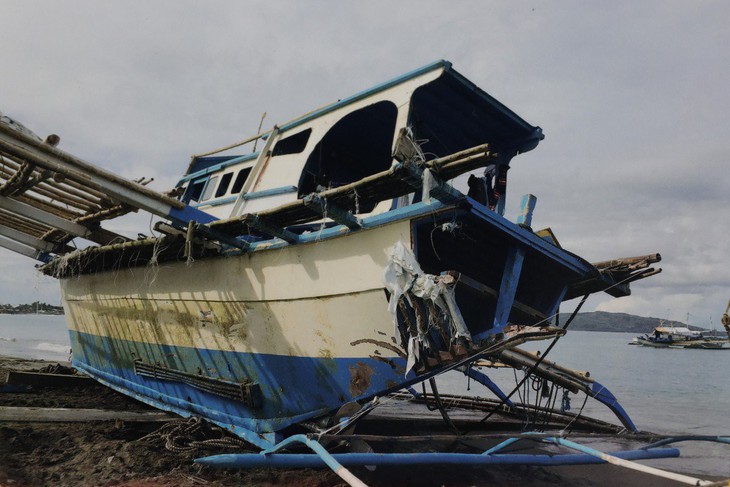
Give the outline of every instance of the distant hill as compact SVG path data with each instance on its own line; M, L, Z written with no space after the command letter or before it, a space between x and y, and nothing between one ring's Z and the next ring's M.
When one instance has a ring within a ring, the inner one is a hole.
M655 327L663 320L659 318L638 316L624 313L597 312L579 313L569 327L570 330L593 331L618 332L645 333L652 332ZM683 327L688 325L681 322L665 320L665 323ZM695 330L703 330L699 327L691 326L689 328ZM561 316L562 322L568 318L564 318Z

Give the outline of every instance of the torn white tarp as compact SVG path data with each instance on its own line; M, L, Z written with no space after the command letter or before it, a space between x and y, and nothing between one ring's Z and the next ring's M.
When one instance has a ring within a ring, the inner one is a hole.
M422 187L422 193L421 198L422 202L426 204L430 204L431 198L431 191L439 186L438 180L434 177L432 171L427 168L423 170Z
M397 310L398 302L405 293L409 292L417 297L431 301L449 316L452 326L452 339L463 338L470 341L471 336L456 303L454 288L456 280L450 275L438 276L424 273L412 252L401 240L394 245L392 253L384 274L384 283L390 294L390 298L388 308L393 317L394 327L394 333L399 345L403 346L397 320ZM419 358L422 346L428 346L424 330L419 330L418 335L409 337L408 350L408 360L406 370L406 376Z

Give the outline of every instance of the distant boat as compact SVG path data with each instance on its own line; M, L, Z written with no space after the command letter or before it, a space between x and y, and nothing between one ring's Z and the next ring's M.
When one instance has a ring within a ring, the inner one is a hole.
M653 333L634 338L630 345L638 345L656 348L673 348L710 349L730 349L727 337L723 338L712 332L704 332L695 330L691 330L687 327L680 327L672 325L660 325L654 329Z

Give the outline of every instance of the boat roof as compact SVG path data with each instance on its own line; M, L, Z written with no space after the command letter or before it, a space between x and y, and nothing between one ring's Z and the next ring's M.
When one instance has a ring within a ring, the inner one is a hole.
M664 326L656 327L655 330L661 333L674 334L694 334L700 332L693 331L686 327Z
M440 126L433 128L436 133L446 132L451 136L458 136L459 130L454 128L453 118L469 119L471 123L480 129L498 135L504 140L513 140L512 147L504 148L519 153L532 150L544 136L541 128L530 124L504 105L454 69L451 62L444 60L439 60L372 87L356 94L307 113L283 124L279 128L279 133L289 131L329 113L413 80L426 74L436 71L442 71L438 78L424 77L422 85L414 89L414 96L418 93L422 104L450 116L442 118ZM234 163L240 162L239 158L254 155L249 153L247 156L214 156L194 157L184 176L202 176L207 169L220 169ZM261 138L266 138L270 132L265 132ZM419 90L428 85L429 89Z

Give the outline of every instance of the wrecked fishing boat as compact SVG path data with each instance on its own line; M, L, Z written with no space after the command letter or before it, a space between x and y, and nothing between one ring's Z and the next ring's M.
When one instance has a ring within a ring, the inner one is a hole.
M490 389L500 401L495 407L516 407L507 395L473 366L483 360L515 367L601 401L614 411L625 429L637 429L609 389L591 378L518 349L517 345L532 340L558 339L565 331L556 318L562 301L603 291L617 297L630 294L629 283L657 273L658 254L592 264L562 248L552 231L531 229L535 196L525 195L517 222L504 218L508 171L514 157L537 147L544 134L455 71L448 62L440 61L285 123L224 149L193 157L174 191L164 194L150 190L143 181L128 181L56 148L58 136L41 139L12 119L0 124L0 148L3 159L0 192L0 245L43 262L39 271L59 279L73 350L73 365L108 386L157 407L185 416L196 415L222 426L260 448L282 448L304 431L339 432L370 411L379 398L411 387L450 370L461 371ZM162 218L155 227L161 236L131 240L101 227L103 221L140 209ZM262 149L230 156L231 149L261 142ZM68 244L77 237L96 244L79 250ZM451 183L462 174L469 189L463 193Z

